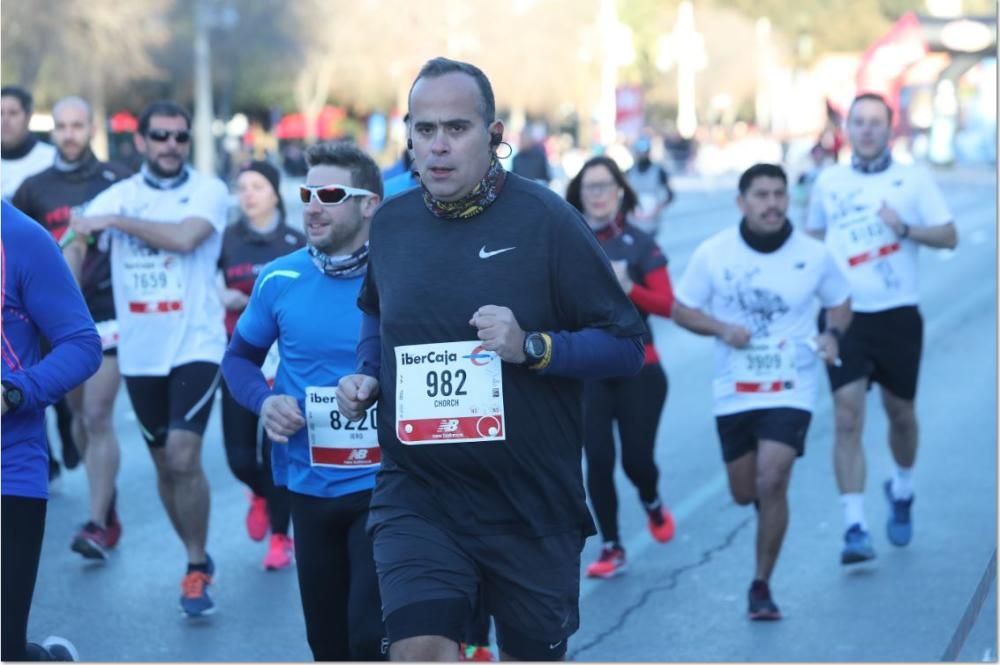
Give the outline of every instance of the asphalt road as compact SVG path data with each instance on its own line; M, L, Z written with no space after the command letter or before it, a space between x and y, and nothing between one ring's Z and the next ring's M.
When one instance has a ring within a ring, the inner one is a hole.
M796 465L791 486L791 524L771 586L786 620L767 625L745 619L746 592L753 572L754 512L735 505L728 494L711 411L712 343L659 319L653 324L657 342L670 382L670 392L660 425L657 451L662 493L679 523L675 540L663 546L649 536L632 487L619 471L620 521L629 559L628 573L608 581L584 580L581 587L581 629L570 641L569 657L583 661L928 661L955 654L961 660L997 660L995 572L983 579L997 545L996 448L996 171L965 169L937 174L959 225L961 244L955 252L921 252L922 308L926 324L924 361L918 397L922 441L916 474L915 537L909 548L893 548L883 533L887 510L880 486L891 470L884 417L872 392L865 434L869 475L865 504L879 558L866 566L845 568L838 563L843 527L832 470L832 427L829 395L821 393L804 456ZM226 468L217 412L209 423L204 455L213 493L209 549L219 568L214 594L220 612L196 623L181 618L176 606L186 558L157 499L154 472L123 389L114 417L123 448L119 491L124 538L107 564L87 564L69 549L70 538L87 514L84 470L66 473L51 501L28 638L39 641L52 632L73 639L85 661L309 661L294 570L263 572L264 545L249 541L243 525L248 497ZM710 182L678 181L679 196L658 236L677 280L698 241L737 221L733 179ZM584 566L596 557L600 544L592 537L583 553Z

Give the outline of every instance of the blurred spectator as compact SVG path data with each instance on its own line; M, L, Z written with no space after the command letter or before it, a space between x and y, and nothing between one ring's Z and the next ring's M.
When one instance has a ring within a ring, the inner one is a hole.
M694 156L695 146L692 140L684 137L675 130L669 134L664 141L664 146L674 163L674 171L677 173L683 173L687 172L689 164Z
M305 177L308 167L306 162L304 149L300 141L288 141L281 150L282 160L282 164L286 173L290 176L295 177Z
M659 164L652 161L650 156L651 144L649 137L640 137L633 146L635 163L626 173L629 184L638 197L638 205L631 213L630 222L647 233L655 234L665 209L675 198L669 183L669 177L665 169Z
M2 198L9 201L24 179L47 168L53 164L57 150L52 145L42 142L29 132L29 124L32 112L33 102L31 94L23 88L16 86L4 86L0 91L0 154L2 158L0 182L2 189Z
M513 157L512 171L520 176L531 179L546 185L552 180L547 156L544 148L545 130L541 124L533 124L522 136L521 150Z
M139 171L142 164L142 157L135 148L133 134L129 133L124 133L119 135L115 142L111 161L127 170L129 174L133 174Z
M387 181L403 174L410 174L413 160L409 150L404 149L400 157L389 166L382 170L383 181Z

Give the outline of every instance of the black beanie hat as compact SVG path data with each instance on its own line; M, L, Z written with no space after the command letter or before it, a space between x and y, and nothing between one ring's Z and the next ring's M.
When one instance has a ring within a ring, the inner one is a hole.
M240 171L239 174L249 171L253 171L258 173L268 180L274 190L278 200L278 208L283 218L285 214L285 209L280 189L280 173L278 169L270 163L266 161L254 160L245 165Z

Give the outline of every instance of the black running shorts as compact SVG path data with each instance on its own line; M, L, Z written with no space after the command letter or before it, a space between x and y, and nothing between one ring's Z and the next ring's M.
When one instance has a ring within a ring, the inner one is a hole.
M579 607L580 555L585 538L579 530L540 537L504 534L482 536L452 533L405 509L372 509L369 522L387 632L391 643L414 636L439 635L457 642L463 641L467 625L481 593L487 612L494 617L498 646L503 652L519 660L540 661L561 660L566 652L567 639L579 628Z
M867 378L869 387L874 383L878 383L898 398L911 401L915 399L922 350L923 332L923 321L917 306L906 306L872 313L855 313L851 325L845 333L840 346L841 367L826 365L831 386L833 391L858 379Z
M788 445L795 449L799 457L803 456L806 436L811 419L811 413L805 410L792 408L766 408L745 411L716 417L717 429L720 439L724 461L728 464L748 453L756 451L759 440L770 440Z
M144 438L150 447L165 447L168 430L186 430L202 436L205 431L220 378L219 364L207 362L193 362L173 368L167 376L125 376L127 390Z

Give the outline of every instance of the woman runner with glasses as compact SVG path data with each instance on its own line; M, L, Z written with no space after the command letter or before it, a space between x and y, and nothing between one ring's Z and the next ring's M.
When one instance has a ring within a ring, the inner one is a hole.
M287 224L284 205L280 195L280 173L272 164L255 160L243 168L237 179L240 213L238 221L228 227L224 233L219 265L226 286L219 291L226 311L226 335L231 339L238 319L249 301L257 276L266 264L305 245L304 235ZM288 535L290 512L287 488L273 484L270 459L272 441L262 432L257 415L236 403L227 384L222 382L222 429L228 464L233 474L250 489L250 506L246 519L247 533L253 541L261 541L270 533L269 546L262 563L266 571L286 568L292 564L293 544ZM277 367L277 347L267 354L274 361L264 363L265 378L273 383ZM261 440L261 452L258 456L258 436Z
M604 155L588 160L567 187L567 201L581 212L607 254L622 286L646 322L644 335L645 359L640 374L630 377L586 381L584 387L584 447L587 460L587 488L604 544L599 559L586 568L589 577L610 578L624 571L626 562L617 522L617 496L614 484L615 454L613 428L616 422L620 436L622 462L625 473L638 490L640 501L648 517L648 527L655 540L664 544L674 536L674 520L657 491L659 473L654 457L657 427L667 394L667 377L660 364L648 325L649 314L669 316L674 299L665 255L650 236L625 220L637 205L637 197L615 162Z

